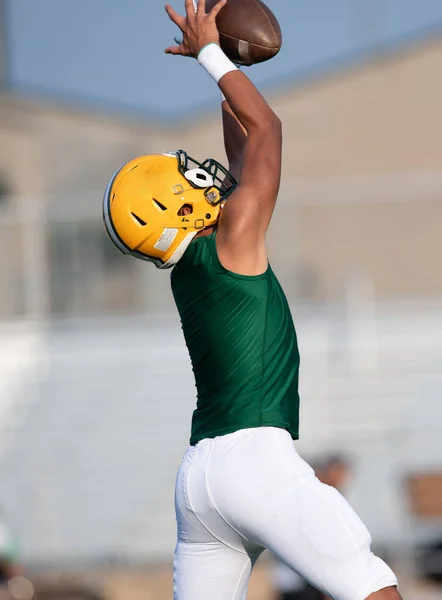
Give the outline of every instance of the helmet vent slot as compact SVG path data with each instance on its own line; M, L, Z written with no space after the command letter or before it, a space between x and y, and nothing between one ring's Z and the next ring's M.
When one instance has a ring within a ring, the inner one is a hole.
M131 213L134 219L142 226L146 226L146 222L137 215L133 212Z
M167 209L167 207L165 206L156 199L154 197L153 200L158 207L163 211L166 211Z

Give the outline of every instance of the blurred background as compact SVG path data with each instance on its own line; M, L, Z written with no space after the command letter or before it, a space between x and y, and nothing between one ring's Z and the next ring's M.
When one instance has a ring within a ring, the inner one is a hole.
M0 582L19 576L5 593L24 600L33 596L21 574L31 578L37 598L60 600L172 598L171 566L175 537L173 491L175 474L188 441L195 391L190 364L169 289L169 274L119 253L106 237L101 218L101 198L107 182L119 165L139 155L181 147L200 160L210 156L224 162L218 92L212 81L192 61L163 55L176 33L159 0L38 0L0 0ZM372 532L375 549L401 576L404 599L442 599L442 138L442 3L438 0L319 0L307 2L267 0L284 28L284 51L270 63L247 70L283 121L285 137L283 185L269 237L270 258L289 298L298 332L301 355L301 455L318 465L339 452L351 466L344 492ZM271 557L262 557L251 580L250 600L279 598L282 579Z

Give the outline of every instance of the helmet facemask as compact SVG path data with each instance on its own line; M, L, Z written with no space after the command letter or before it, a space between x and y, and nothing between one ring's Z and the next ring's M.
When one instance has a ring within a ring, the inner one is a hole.
M178 162L178 170L195 188L205 188L205 195L207 200L213 207L225 201L238 185L238 183L225 167L215 160L210 158L201 163L191 157L184 150L170 151L168 154L177 156ZM210 180L201 177L201 183L197 182L199 173L195 173L196 177L191 177L192 171L204 171L210 178ZM206 183L209 183L209 187L207 187Z

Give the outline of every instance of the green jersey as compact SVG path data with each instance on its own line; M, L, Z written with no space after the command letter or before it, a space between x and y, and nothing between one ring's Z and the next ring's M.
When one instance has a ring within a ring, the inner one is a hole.
M194 445L201 440L231 433L241 429L265 426L279 427L288 430L294 439L298 439L299 411L298 378L300 360L295 329L286 297L270 265L264 275L244 276L229 271L220 264L216 248L216 233L194 240L172 272L171 281L173 294L180 316L185 339L191 359L197 390L197 407L193 416L190 444Z

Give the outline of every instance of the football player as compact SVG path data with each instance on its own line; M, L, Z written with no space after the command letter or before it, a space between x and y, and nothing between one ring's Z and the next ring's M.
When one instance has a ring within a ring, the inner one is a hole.
M198 393L197 406L193 416L190 444L178 472L175 498L178 533L174 564L174 591L176 600L244 600L253 564L266 547L319 590L337 600L400 600L396 577L390 568L370 551L371 537L363 523L337 490L321 483L296 451L293 441L298 438L299 404L298 388L299 356L296 334L286 297L268 261L265 238L278 195L281 173L282 123L246 75L235 66L221 50L215 18L226 2L222 0L206 15L205 0L199 0L196 12L192 0L185 0L186 16L180 16L170 5L165 10L184 35L181 44L167 48L166 53L194 58L217 83L225 98L222 105L225 141L229 170L211 158L199 163L182 151L137 158L118 170L108 185L104 199L104 222L111 238L122 252L153 262L159 269L173 268L170 280L192 364Z

